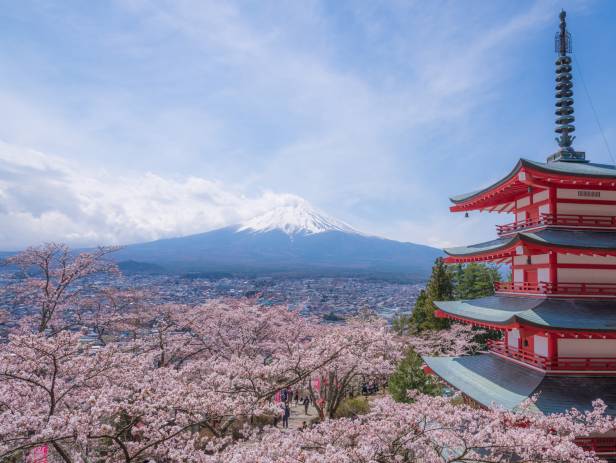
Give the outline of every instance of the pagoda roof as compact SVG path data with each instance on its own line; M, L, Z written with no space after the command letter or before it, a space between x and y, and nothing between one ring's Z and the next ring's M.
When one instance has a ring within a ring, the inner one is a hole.
M616 251L616 231L597 231L556 229L547 227L542 230L530 232L519 232L508 237L504 237L478 244L444 249L445 253L452 257L445 260L450 263L465 261L464 257L482 257L489 259L506 255L513 255L514 247L521 242L539 248L554 247L572 250L582 254L589 253L584 251L593 251L598 254L610 254Z
M553 173L559 173L584 177L603 178L616 178L616 165L593 163L586 163L562 161L548 162L544 163L525 159L521 159L520 162L522 164L544 172Z
M495 295L476 299L452 301L436 301L435 305L447 316L497 328L501 328L521 324L554 329L603 332L616 331L616 310L614 310L614 301L604 300L592 300L576 299Z
M556 186L563 186L563 180L568 179L572 183L580 184L580 179L587 179L590 187L604 189L614 189L616 185L612 180L616 180L616 166L612 165L593 163L560 161L544 162L538 162L521 158L511 172L500 180L484 188L449 198L455 205L451 207L452 211L481 209L511 201L525 192L529 186L536 185L541 187ZM518 175L523 171L529 175L523 179ZM566 182L564 186L570 186Z
M616 377L562 376L549 376L542 372L526 367L491 354L481 354L473 356L453 357L424 357L423 359L433 372L451 385L485 407L496 405L512 410L518 409L523 401L534 395L538 396L533 408L544 414L561 413L573 408L582 411L592 411L592 402L597 399L603 400L607 406L606 414L616 416Z

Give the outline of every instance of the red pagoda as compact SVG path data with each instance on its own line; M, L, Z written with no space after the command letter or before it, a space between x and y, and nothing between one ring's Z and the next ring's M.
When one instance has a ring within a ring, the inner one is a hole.
M499 181L485 189L451 198L453 212L488 211L512 213L514 222L497 227L498 238L488 242L445 250L447 263L491 262L510 265L512 281L497 284L493 296L470 300L436 302L436 315L502 332L502 340L491 342L487 353L464 357L430 357L424 358L430 370L474 401L485 406L496 404L512 410L530 396L538 395L535 407L542 413L562 412L567 409L590 410L592 400L600 398L608 405L608 413L616 416L616 166L590 163L584 152L573 150L573 107L571 43L563 10L560 14L560 30L556 36L556 130L559 149L544 162L520 159L511 172ZM579 439L579 444L604 456L616 456L616 433L605 436L587 436Z

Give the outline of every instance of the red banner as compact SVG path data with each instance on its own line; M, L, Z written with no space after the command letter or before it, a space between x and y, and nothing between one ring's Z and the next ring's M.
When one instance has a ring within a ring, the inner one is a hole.
M25 463L47 463L48 447L47 445L32 448L26 457Z

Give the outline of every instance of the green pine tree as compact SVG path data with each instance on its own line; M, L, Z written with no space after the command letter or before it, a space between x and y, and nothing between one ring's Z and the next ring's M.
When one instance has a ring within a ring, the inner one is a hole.
M450 323L448 319L437 318L434 314L436 308L434 301L443 301L452 300L454 295L454 288L452 275L445 264L442 258L438 258L435 263L432 269L432 273L425 290L420 293L411 317L411 322L417 330L436 329L443 329L448 327Z
M454 281L454 293L455 299L472 299L494 295L494 283L501 281L501 279L498 267L481 263L472 263L464 265L455 265L451 270ZM493 339L500 339L502 336L501 332L496 330L483 330L484 334L479 334L475 336L475 340L485 347L488 340Z
M500 281L500 275L497 267L480 263L472 263L464 265L457 265L450 269L454 283L454 295L456 299L470 299L487 296L494 294L494 283Z
M395 401L407 403L413 401L407 396L407 391L414 390L427 394L434 395L440 394L441 387L437 379L433 376L425 374L422 368L423 362L422 358L413 350L409 350L403 359L398 365L396 370L390 378L388 384L388 389Z
M420 292L411 315L402 315L395 318L392 323L393 329L400 334L407 334L430 329L444 329L450 326L450 320L435 317L434 313L436 309L434 302L458 299L471 299L494 295L494 283L501 280L498 267L480 263L460 264L447 266L440 257L433 267L431 276L424 290Z

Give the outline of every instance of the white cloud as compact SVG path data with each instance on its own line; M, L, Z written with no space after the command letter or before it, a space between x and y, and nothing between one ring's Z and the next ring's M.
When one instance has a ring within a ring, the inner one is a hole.
M528 35L555 19L553 3L540 1L521 5L412 2L259 2L257 7L243 2L134 0L112 3L110 15L72 7L24 13L34 25L45 25L62 39L49 50L36 41L28 53L0 52L0 137L12 144L33 147L45 153L61 153L64 160L6 145L0 146L0 249L54 239L84 243L127 242L199 232L241 220L289 197L261 190L292 191L342 219L388 237L432 244L471 242L494 230L473 219L459 224L447 211L446 196L471 189L499 172L488 172L494 158L473 159L485 143L510 153L510 146L496 146L511 127L480 126L476 118L496 95L511 91L501 87L512 75L519 75L520 47ZM503 111L519 111L512 100ZM474 162L481 162L486 171L478 174Z
M88 172L66 163L58 157L0 142L0 244L5 251L52 240L68 242L73 245L120 244L197 233L240 222L277 206L291 203L297 200L297 196L265 192L255 197L247 197L219 182L194 176L181 178L166 178L150 173L135 175L116 176L106 172Z

